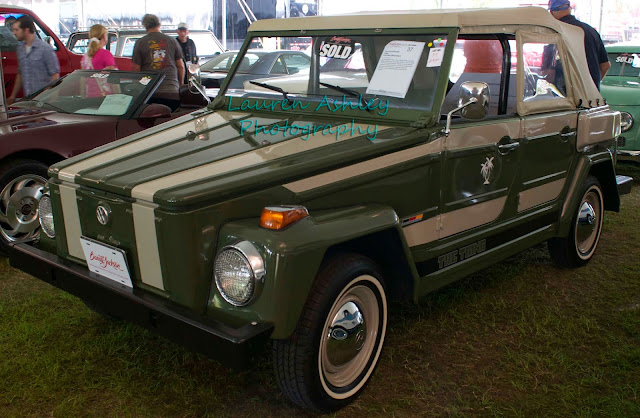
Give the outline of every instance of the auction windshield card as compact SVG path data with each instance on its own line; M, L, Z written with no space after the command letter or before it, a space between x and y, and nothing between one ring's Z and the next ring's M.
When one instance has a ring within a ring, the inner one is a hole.
M98 115L111 115L116 116L123 115L127 110L132 100L132 96L127 95L123 94L113 94L105 97L102 103L97 112Z
M381 95L400 98L404 98L406 95L417 66L419 60L425 45L425 42L405 41L392 41L386 45L379 60L366 92L368 94Z

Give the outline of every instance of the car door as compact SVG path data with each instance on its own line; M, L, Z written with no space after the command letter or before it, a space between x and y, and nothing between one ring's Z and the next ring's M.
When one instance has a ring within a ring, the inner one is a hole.
M522 121L515 111L515 105L509 105L509 86L514 84L516 74L511 74L509 61L503 58L510 55L510 48L506 36L501 39L486 37L489 39L469 39L465 48L454 48L454 55L450 74L450 86L441 111L443 123L447 113L457 107L462 85L466 82L485 83L489 91L488 113L483 120L468 120L455 113L450 132L444 139L439 179L439 204L428 228L422 231L426 234L418 240L408 235L408 243L430 243L414 252L418 274L422 277L418 286L418 295L452 280L451 269L465 266L488 248L488 237L501 225L515 218L517 178L519 174L520 148ZM472 64L471 52L486 47L495 50L496 54L476 54L477 59L485 62ZM488 72L472 70L477 68L492 69Z
M559 37L553 35L531 34L518 34L519 78L521 85L518 94L520 112L525 115L523 119L523 147L522 172L520 178L518 202L518 213L524 213L554 202L559 199L566 183L568 171L575 155L578 115L568 97L571 92L566 90L570 83L565 78L563 69L564 51Z

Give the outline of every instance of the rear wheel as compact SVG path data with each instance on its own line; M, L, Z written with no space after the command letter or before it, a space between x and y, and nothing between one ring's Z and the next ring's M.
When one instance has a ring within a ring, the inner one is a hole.
M46 183L48 166L38 161L23 159L17 159L6 162L0 168L0 251L4 252L7 244L15 242L33 242L39 237L40 229L38 214L38 205Z
M274 341L274 365L278 382L281 389L293 402L303 407L320 412L330 412L351 403L361 392L370 378L378 362L385 336L387 320L387 301L384 283L378 267L371 259L356 254L336 256L325 263L316 280L293 335L288 339Z
M554 263L561 267L573 268L585 265L595 253L602 229L604 206L602 189L597 178L589 175L583 187L583 194L578 206L575 210L569 235L565 238L554 238L548 241L549 252Z

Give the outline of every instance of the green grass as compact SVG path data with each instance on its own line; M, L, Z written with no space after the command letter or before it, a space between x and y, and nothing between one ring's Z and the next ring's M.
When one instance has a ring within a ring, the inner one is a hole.
M621 214L606 213L605 228L596 257L584 268L566 271L552 266L545 246L536 247L433 294L418 304L394 304L386 344L378 369L367 389L355 403L339 412L337 416L398 415L621 416L640 416L640 189L637 185L632 194L624 197ZM4 259L0 263L0 416L294 416L305 415L280 395L272 375L269 349L256 361L253 369L240 373L226 370L214 361L191 353L139 327L103 318L86 308L79 300L10 268Z

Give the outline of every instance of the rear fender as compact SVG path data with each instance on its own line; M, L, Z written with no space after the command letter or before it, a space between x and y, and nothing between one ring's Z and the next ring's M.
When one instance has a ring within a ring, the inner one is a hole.
M604 210L618 212L620 208L620 197L618 192L612 154L608 149L601 152L582 156L578 163L568 189L566 197L562 209L558 236L564 237L568 235L575 210L581 198L582 186L589 175L595 176L599 181L603 190Z

